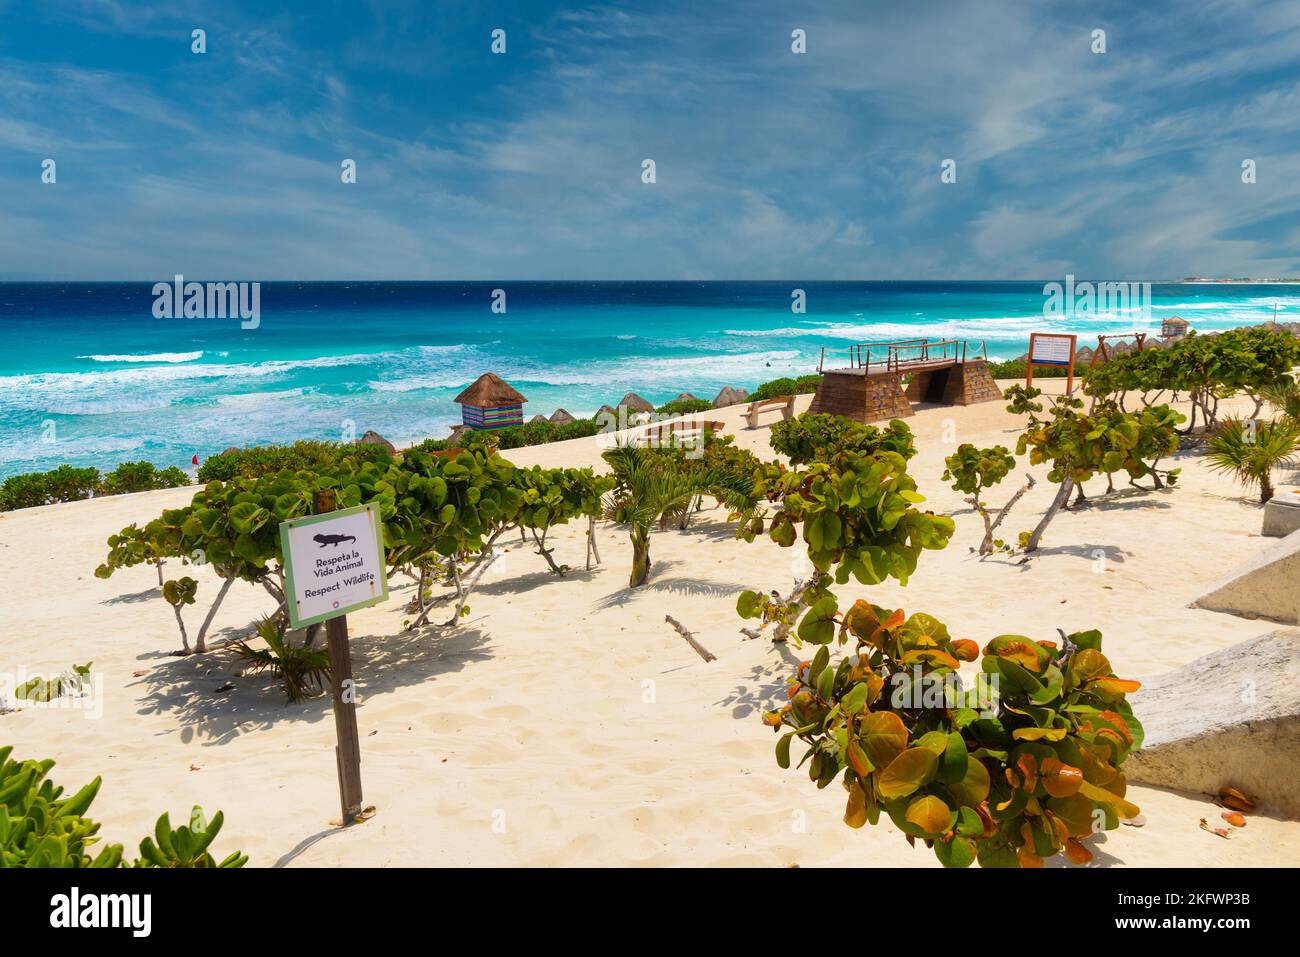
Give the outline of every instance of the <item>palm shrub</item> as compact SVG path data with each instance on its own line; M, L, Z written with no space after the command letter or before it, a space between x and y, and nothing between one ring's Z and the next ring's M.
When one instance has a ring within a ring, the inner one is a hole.
M1 747L0 752L0 867L118 868L123 865L123 847L119 844L100 845L99 823L85 816L103 784L98 777L71 796L64 797L64 790L47 777L54 761L11 760L12 747ZM136 867L242 867L249 858L236 851L218 863L207 850L222 827L223 817L219 811L208 824L200 808L194 807L189 828L173 829L166 814L160 817L152 840L146 837L140 845L141 857L132 864Z
M94 468L80 468L67 465L63 465L45 472L21 474L7 478L0 486L0 511L13 510L87 499L93 495L100 483L100 472Z
M1259 486L1261 504L1267 503L1273 496L1272 472L1274 468L1294 464L1300 445L1300 423L1284 418L1268 422L1258 420L1233 418L1224 421L1209 440L1207 454L1212 470L1231 474L1247 489Z
M603 455L614 476L615 486L605 498L604 517L627 527L634 552L628 587L637 587L648 582L651 566L650 541L654 526L662 520L680 516L701 495L711 495L730 508L742 513L749 507L753 480L728 468L711 467L685 470L678 467L670 449L660 449L628 444L609 449Z
M235 643L233 650L254 673L269 672L281 680L288 702L295 703L312 694L322 693L330 678L330 658L328 650L312 647L310 643L295 647L287 640L284 616L279 614L262 618L256 627L257 634L266 644L266 648L254 648L246 640Z

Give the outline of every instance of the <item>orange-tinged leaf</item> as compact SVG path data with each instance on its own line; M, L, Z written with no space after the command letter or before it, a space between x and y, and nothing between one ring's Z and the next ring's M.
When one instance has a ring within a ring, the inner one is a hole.
M967 662L972 662L976 660L979 654L979 648L977 643L970 639L957 639L952 642L952 653L957 659Z
M1127 680L1113 677L1095 679L1087 683L1084 690L1099 690L1105 694L1109 695L1133 693L1141 688L1141 683L1136 680Z
M847 756L854 771L862 778L866 778L874 768L866 754L855 740L849 740L847 750Z
M1083 782L1083 774L1080 769L1066 764L1055 758L1047 758L1042 762L1041 769L1042 782L1049 795L1053 797L1068 797L1078 792L1080 786Z
M932 795L917 796L910 802L905 815L906 819L928 834L941 834L947 830L951 821L952 813L948 805L939 798Z
M1068 728L1044 728L1028 727L1015 729L1012 733L1013 739L1033 741L1038 740L1057 741L1065 739Z
M924 662L932 664L945 666L955 671L960 668L960 662L941 648L918 648L905 653L900 660L901 665L910 666L918 662Z
M775 728L779 728L783 725L782 715L776 711L770 711L763 714L763 721L765 725Z
M861 720L859 733L861 744L867 756L875 768L886 768L900 754L906 749L908 733L906 728L899 716L892 712L871 712Z
M1112 792L1085 781L1080 786L1079 793L1101 803L1106 804L1114 809L1118 817L1124 819L1136 817L1140 812L1138 807Z
M1088 863L1093 859L1094 855L1082 843L1072 838L1065 843L1065 853L1068 859L1073 863L1077 865L1083 865Z
M1221 814L1222 819L1235 827L1241 828L1246 826L1246 819L1240 812L1234 811L1228 811Z
M864 826L868 820L865 792L856 780L850 785L847 803L843 818L846 825L856 829Z
M890 763L878 777L878 789L881 797L888 801L909 795L933 778L939 759L934 752L926 748L913 747L903 751Z
M1255 805L1253 800L1241 791L1232 786L1225 786L1219 790L1219 798L1221 803L1228 808L1249 813L1255 811Z
M1032 642L1024 641L1002 643L996 650L997 657L1008 659L1035 673L1041 670L1039 655L1034 649Z
M1024 847L1017 849L1017 856L1021 868L1041 868L1045 865L1043 859Z
M1038 770L1037 761L1033 754L1026 752L1019 757L1016 765L1023 778L1022 786L1025 791L1031 793L1036 790L1038 781Z

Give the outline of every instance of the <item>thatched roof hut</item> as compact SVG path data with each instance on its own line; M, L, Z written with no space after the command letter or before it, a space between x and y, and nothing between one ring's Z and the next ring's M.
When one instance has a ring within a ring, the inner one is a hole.
M634 392L629 392L620 400L618 404L625 407L630 411L635 412L647 412L654 413L655 407L648 401Z
M549 421L546 416L539 414L535 414L532 418L528 420L530 424L541 423L545 423Z
M720 391L713 401L713 408L722 408L742 403L748 400L749 396L748 391L742 388L738 389L728 386Z
M1161 337L1168 339L1187 335L1190 325L1188 321L1177 316L1173 316L1162 320Z
M385 448L391 454L396 454L396 447L389 441L380 434L372 430L368 430L359 438L355 440L353 444L371 444L378 445Z
M561 425L569 424L575 421L575 417L562 408L560 408L553 413L549 420L552 424Z
M477 429L490 429L523 424L522 406L528 399L495 374L487 371L452 401L462 405L462 417L465 425Z

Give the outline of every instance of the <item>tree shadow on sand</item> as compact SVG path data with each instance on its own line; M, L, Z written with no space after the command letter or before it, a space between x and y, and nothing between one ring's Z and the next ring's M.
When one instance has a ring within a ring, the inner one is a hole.
M156 586L142 591L118 595L101 601L100 605L111 606L122 604L135 604L161 597L161 589Z
M313 723L333 717L328 693L288 705L279 681L269 675L239 675L244 663L228 648L170 660L157 665L131 686L143 686L145 692L138 708L140 714L169 714L178 720L180 728L161 733L178 733L185 743L201 738L206 746L225 744L244 734L264 730L284 721ZM463 624L454 630L429 629L392 635L353 635L350 640L354 673L363 695L372 696L460 671L468 663L491 658L486 632Z
M667 576L661 574L662 570L678 562L655 562L651 569L652 578L649 582L636 588L624 587L597 600L593 606L597 611L627 606L637 599L653 599L667 596L733 599L748 586L740 583L703 579L697 577Z
M786 642L771 643L769 660L762 664L751 667L747 676L731 692L714 704L730 708L734 718L738 720L750 719L771 708L774 702L784 701L787 682L800 660Z

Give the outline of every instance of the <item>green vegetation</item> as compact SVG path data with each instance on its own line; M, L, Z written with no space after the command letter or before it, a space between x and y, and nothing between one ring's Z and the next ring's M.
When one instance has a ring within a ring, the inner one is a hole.
M14 689L15 699L36 702L51 702L66 695L73 696L79 695L86 685L93 662L82 665L73 665L69 671L50 678L35 677Z
M276 474L287 469L291 471L318 471L332 468L349 459L361 462L371 461L381 463L389 461L392 457L383 446L369 443L347 444L330 441L302 440L286 445L253 446L242 449L234 449L209 457L200 467L196 476L200 484L216 481L227 482L236 478L254 478Z
M680 416L710 411L713 403L703 399L683 399L669 402L657 408L656 412L661 415Z
M1137 487L1137 479L1146 476L1152 477L1154 489L1175 484L1179 469L1162 470L1157 467L1160 459L1178 450L1176 426L1186 418L1166 405L1146 407L1139 413L1124 412L1110 400L1095 402L1092 413L1084 415L1082 400L1059 396L1052 405L1053 419L1030 426L1018 439L1017 454L1028 453L1031 464L1050 463L1049 480L1059 485L1058 492L1048 510L1031 533L1022 533L1020 543L1028 553L1036 550L1046 529L1059 510L1067 504L1072 490L1077 493L1076 506L1084 502L1084 483L1099 473L1108 475L1108 493L1113 487L1112 475L1121 471L1127 472L1131 484Z
M783 377L760 384L749 396L749 401L757 401L791 395L811 394L816 392L821 380L821 374L809 374L793 378Z
M1027 362L1023 359L1014 359L1001 362L989 362L988 367L993 379L1025 379L1027 375ZM1068 369L1064 366L1034 366L1034 378L1063 378L1067 376ZM1088 367L1076 362L1074 368L1076 378L1084 375Z
M843 452L853 451L868 454L883 450L892 451L907 459L916 454L912 433L905 423L897 419L893 420L884 428L858 423L842 416L827 414L806 413L775 423L772 427L770 441L773 450L787 456L792 464L805 464L815 461L826 461Z
M1102 654L1100 633L1079 631L1058 644L1011 635L998 636L983 649L982 682L968 692L955 680L962 663L979 659L980 647L971 639L953 639L944 625L923 612L909 616L859 599L843 612L831 583L874 584L893 576L905 585L923 549L945 548L953 532L953 520L915 508L923 499L898 452L845 450L791 471L774 464L763 468L755 490L778 509L768 520L755 516L740 532L749 541L763 530L783 548L802 539L815 572L786 599L763 591L744 591L736 604L740 617L776 625L773 637L820 645L812 660L799 663L787 690L789 704L762 718L778 735L776 763L789 769L794 738L808 745L799 763L820 789L839 779L848 794L844 820L851 828L879 822L882 811L910 840L922 840L945 866L1037 866L1063 850L1077 864L1092 858L1081 839L1139 813L1126 799L1122 762L1141 742L1142 730L1124 696L1138 684L1117 679ZM950 463L950 476L975 493L1005 476L1015 462L1005 449L976 450L966 445ZM851 639L853 652L832 665L830 645Z
M53 760L19 762L11 759L11 746L0 749L0 867L116 868L124 865L122 844L107 844L96 849L100 824L85 816L103 783L98 777L70 797L63 797L63 790L46 777L54 764ZM198 867L241 868L248 858L236 851L217 863L208 850L224 823L219 811L208 824L200 808L194 807L189 826L173 829L166 813L159 818L153 837L147 837L140 843L141 856L130 866L183 868Z
M98 470L93 468L79 468L63 465L46 472L19 474L6 479L0 487L0 511L12 510L87 499L93 495L99 486L100 478Z
M967 443L959 446L956 452L945 459L945 470L942 476L942 481L951 482L953 490L967 493L969 501L983 520L985 534L978 548L979 555L987 555L1004 547L1002 542L994 538L995 533L1018 500L1036 484L1031 476L1027 476L1027 483L993 516L982 498L984 492L1000 483L1015 466L1015 459L1006 448L1001 445L982 449Z
M160 470L148 461L121 463L115 470L105 474L96 491L96 495L110 495L140 492L168 488L189 486L192 482L189 476L183 469L173 466Z
M1294 464L1300 447L1300 423L1284 418L1269 422L1260 420L1231 418L1224 421L1211 437L1208 444L1207 455L1212 470L1230 473L1247 489L1259 487L1261 505L1266 503L1273 497L1272 470L1278 467Z
M1167 347L1124 353L1094 367L1085 383L1086 394L1098 398L1112 398L1124 409L1124 392L1138 392L1144 406L1151 406L1167 392L1187 394L1193 405L1188 431L1196 428L1198 413L1203 426L1211 431L1218 425L1218 402L1242 392L1256 403L1250 418L1257 416L1267 395L1290 383L1290 371L1300 360L1300 340L1285 330L1262 327L1241 327L1210 335L1192 335Z
M648 582L651 566L650 541L654 525L675 520L681 525L701 495L710 495L734 511L744 513L752 506L753 480L743 465L736 467L720 460L707 464L699 463L683 469L676 449L649 448L635 445L624 445L606 451L603 456L612 470L615 483L605 500L604 518L628 527L634 555L628 586L637 587Z
M259 631L272 628L280 649L266 635L268 655L250 660L281 675L291 696L298 693L298 675L305 666L324 666L309 655L296 653L311 646L312 631L295 647L286 639L285 584L278 530L281 522L311 514L314 492L333 488L339 508L374 502L379 506L391 574L403 574L420 582L414 627L425 624L436 605L454 598L455 610L448 627L466 613L468 594L494 556L492 544L509 529L530 530L548 564L560 573L544 543L548 529L576 518L601 514L601 497L614 482L587 469L522 470L482 447L461 450L453 459L411 449L398 460L345 454L318 470L300 469L207 483L184 508L168 509L142 528L133 524L108 539L109 555L94 574L105 579L119 569L147 563L156 566L164 600L173 608L185 653L191 650L182 610L196 602L197 582L191 577L164 579L163 566L167 561L211 566L221 582L196 635L193 652L207 651L206 638L219 607L235 581L246 581L266 590L277 606ZM428 593L437 580L454 588L452 595L435 598Z
M1043 403L1035 401L1042 395L1042 390L1035 387L1028 387L1016 384L1005 389L1002 397L1010 403L1005 407L1009 413L1019 415L1027 415L1031 426L1037 423L1037 414L1043 410Z
M266 644L266 648L255 648L246 641L237 642L233 649L253 673L268 672L280 679L289 703L295 703L312 694L323 692L330 679L330 659L328 650L313 648L310 636L303 646L292 646L287 641L282 619L266 617L257 624L256 631Z
M944 624L921 612L910 616L860 600L841 616L826 618L825 629L843 644L852 638L854 652L832 667L828 647L821 647L811 662L801 662L788 689L790 704L763 717L779 736L776 752L778 765L789 768L794 737L809 746L799 764L807 764L810 779L823 789L839 777L847 795L844 823L855 828L878 823L882 812L912 841L923 840L945 867L1036 867L1062 851L1076 864L1093 858L1081 840L1140 813L1125 797L1124 759L1142 743L1142 729L1124 696L1140 685L1116 677L1101 650L1100 632L1073 633L1061 644L1013 635L996 636L983 650L981 681L970 691L961 690L956 678L962 662L975 660L980 650L971 639L953 639Z

